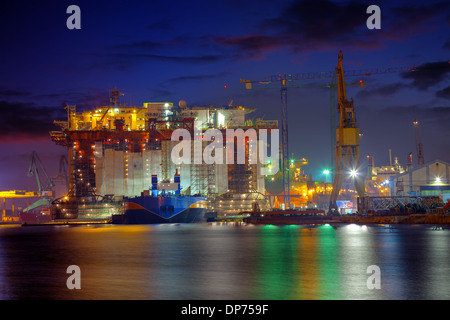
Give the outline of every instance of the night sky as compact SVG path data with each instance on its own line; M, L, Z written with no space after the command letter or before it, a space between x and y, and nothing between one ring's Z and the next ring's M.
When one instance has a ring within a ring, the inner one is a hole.
M403 72L345 79L348 84L364 79L366 87L347 86L347 95L354 98L355 112L362 134L360 153L362 163L366 164L366 154L373 155L376 167L389 163L389 148L404 166L408 153L413 152L414 165L417 165L413 121L418 119L424 148L425 162L437 159L450 162L450 3L446 1L378 1L362 2L317 0L277 1L254 0L238 1L57 1L2 1L0 5L0 32L1 36L0 69L0 190L22 189L37 190L35 179L27 177L29 158L33 149L38 153L50 175L56 177L60 155L66 153L65 148L52 144L48 131L57 129L52 121L67 119L62 103L76 104L78 112L108 103L109 88L118 87L124 94L123 103L141 106L143 102L157 102L186 100L189 106L228 105L233 98L233 104L258 108L250 117L281 120L280 86L276 83L245 91L239 78L257 80L275 74L332 71L337 66L339 49L343 51L344 71L416 65L416 72ZM289 147L295 157L307 157L311 164L304 169L317 180L323 179L322 170L330 167L330 90L323 87L330 79L297 81L293 85L306 87L288 89ZM366 7L376 3L381 9L381 30L368 30ZM81 30L68 30L66 8L74 3L81 8Z

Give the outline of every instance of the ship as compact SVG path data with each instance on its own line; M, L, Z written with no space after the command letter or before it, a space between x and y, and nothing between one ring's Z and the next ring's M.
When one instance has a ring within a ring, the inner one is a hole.
M152 175L151 182L151 188L142 192L140 196L130 197L124 197L123 202L122 214L112 216L112 222L118 224L151 224L174 223L193 223L206 222L206 218L207 198L199 195L189 195L181 194L180 175L177 170L173 180L169 180L158 182L158 175Z
M152 224L175 223L197 223L206 222L206 197L197 196L162 196L142 195L142 196L130 198L124 198L123 205L123 214L113 215L112 222L118 224Z
M69 195L53 200L51 206L51 217L54 222L62 221L83 222L102 222L100 221L109 222L111 219L112 215L121 213L122 207L122 199L119 197L115 197L112 195L104 195L106 196L95 195L83 197L76 197L70 194Z
M325 214L324 210L315 210L281 210L263 211L241 212L242 215L246 213L249 215L243 219L243 222L253 224L287 225L291 224L298 225L329 224L338 222L331 217Z

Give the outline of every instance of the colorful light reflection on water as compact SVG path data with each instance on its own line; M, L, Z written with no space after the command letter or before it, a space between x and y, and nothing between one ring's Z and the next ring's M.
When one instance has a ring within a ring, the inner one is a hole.
M243 299L279 299L283 300L312 299L450 299L450 249L450 230L433 230L428 226L401 226L397 227L345 225L335 228L329 225L313 227L299 226L244 226L212 224L193 225L96 226L56 227L30 227L0 228L0 299ZM70 290L66 288L67 266L77 264L81 270L81 290ZM381 289L367 289L367 267L371 265L378 265L381 271Z

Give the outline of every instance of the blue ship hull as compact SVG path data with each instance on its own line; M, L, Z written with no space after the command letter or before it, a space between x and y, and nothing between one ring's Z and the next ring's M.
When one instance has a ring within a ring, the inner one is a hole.
M128 198L124 200L124 213L121 219L121 223L126 224L150 224L173 223L193 223L206 222L206 198L202 197L182 196L152 197L150 196L140 196L142 197Z

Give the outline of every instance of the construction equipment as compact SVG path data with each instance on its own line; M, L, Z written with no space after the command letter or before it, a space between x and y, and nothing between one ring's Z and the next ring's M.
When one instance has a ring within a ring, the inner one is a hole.
M58 175L52 180L57 181L62 181L64 184L68 192L69 185L67 169L68 163L67 157L65 155L61 155L60 158L59 164L59 168Z
M308 80L332 78L332 81L326 86L330 88L330 117L332 149L335 142L334 134L335 130L335 120L334 116L335 108L335 93L337 74L337 70L324 72L314 72L295 74L283 74L273 75L265 79L257 80L240 79L240 83L244 83L247 90L253 88L253 84L262 85L269 85L275 82L281 85L282 117L282 156L283 156L281 169L283 172L283 191L285 207L289 207L289 180L288 148L287 111L287 82L291 82L301 80ZM409 72L415 70L415 66L406 66L401 67L375 68L362 70L342 71L342 78L345 74L346 77L363 76L367 77L372 75L402 72ZM358 83L362 89L365 87L365 82L361 79ZM334 157L331 155L332 161Z
M413 125L414 123L415 133L415 137L416 149L418 161L418 165L420 166L424 164L424 160L423 147L421 140L420 134L418 126L418 121L414 120Z
M288 139L288 132L287 99L287 80L293 80L290 75L283 75L279 74L278 76L272 76L270 81L256 81L240 79L240 83L245 83L245 89L251 89L253 83L267 84L275 80L280 83L281 87L281 94L282 116L282 129L281 146L282 150L281 167L283 175L283 192L285 209L290 207L289 190L290 190L289 183L289 162Z
M122 93L116 88L110 90L110 104L106 109L99 121L97 123L97 129L99 130L103 129L100 127L102 127L103 121L105 117L108 113L110 109L114 106L116 109L119 103L119 98L120 96L124 96L124 93Z
M330 145L331 149L330 155L331 154L330 168L332 168L334 164L335 155L334 155L336 136L336 122L335 118L336 110L336 90L337 86L336 79L336 73L334 73L331 82L327 84L321 85L313 85L291 86L294 88L329 88L330 90L330 135L331 141ZM345 83L345 86L358 86L362 89L365 88L365 81L361 79L357 81L350 83ZM331 178L333 181L334 172L332 172Z
M8 219L6 216L6 199L12 199L12 210L13 216L15 213L15 206L14 199L21 198L39 197L38 193L33 191L29 192L22 190L11 190L9 191L0 191L0 198L3 198L3 206L1 219L0 221L8 221Z
M28 171L28 176L35 176L37 181L39 195L42 196L46 195L51 194L53 186L54 187L55 186L52 180L48 175L39 157L35 151L33 151L30 158L29 170ZM38 165L39 163L40 167L46 178L45 185L42 185L41 180L39 174Z
M290 178L289 167L288 134L287 97L287 81L327 78L331 76L333 80L331 83L325 85L299 86L290 86L290 88L321 87L330 88L330 113L332 148L333 150L334 140L334 105L334 92L337 85L334 80L336 77L336 72L331 73L327 72L322 72L318 73L308 73L292 75L290 74L281 74L270 77L270 81L257 81L240 79L240 83L245 83L245 89L252 89L252 83L264 84L264 85L272 83L274 81L280 82L281 86L282 118L282 141L281 145L282 151L281 168L283 175L283 192L285 209L290 207L290 194L289 196L290 185L289 176ZM349 85L358 85L362 88L366 87L364 80L360 80L356 83L346 84ZM366 72L365 75L370 75L371 73ZM333 151L332 153L332 159L333 157Z
M53 195L53 191L52 189L55 185L52 180L48 175L39 157L35 151L33 151L30 158L29 170L28 171L28 176L35 176L37 181L38 189L38 194L41 198L23 210L23 212L28 212L28 211L40 206L46 206L50 205L50 200ZM39 174L38 165L44 174L46 179L44 185L41 181L41 178Z
M360 197L364 196L364 182L361 177L361 172L359 172L359 129L356 122L354 111L353 98L349 101L347 98L345 86L343 67L342 63L343 57L341 50L338 56L338 65L336 69L337 83L339 122L336 132L335 163L335 173L330 201L329 214L336 214L338 211L336 201L344 181L349 178L353 179L357 193Z

